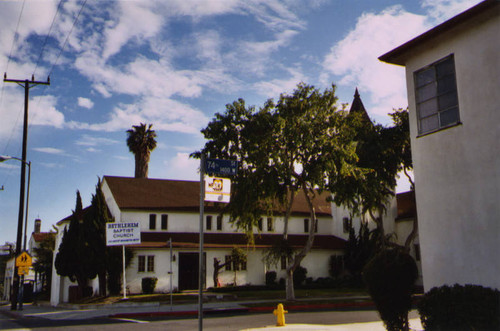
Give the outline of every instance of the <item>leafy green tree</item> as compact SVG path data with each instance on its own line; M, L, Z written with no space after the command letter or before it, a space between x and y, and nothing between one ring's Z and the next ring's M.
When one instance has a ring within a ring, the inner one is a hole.
M76 207L71 217L69 227L64 229L64 233L55 262L55 266L56 270L59 275L69 277L71 281L77 281L80 295L82 297L89 280L96 277L98 270L95 263L96 259L96 251L93 245L93 236L95 236L95 229L87 217L85 217L81 199L80 192L77 191Z
M155 149L157 144L156 139L156 132L152 128L152 124L147 125L144 123L132 126L132 129L127 130L127 145L135 157L135 178L148 178L148 167L151 151Z
M231 251L231 259L230 259L233 266L234 278L234 286L237 286L237 272L242 269L243 265L247 266L246 265L247 261L247 256L244 250L238 247L234 247Z
M193 155L199 157L202 152L211 158L226 158L239 160L241 164L238 174L233 180L234 184L231 202L226 208L233 222L240 228L252 233L263 213L271 213L275 210L285 210L283 240L288 240L288 223L294 198L299 191L303 193L309 206L311 225L306 244L288 257L286 295L288 300L294 300L293 273L313 246L317 219L314 204L322 191L336 192L345 189L344 179L348 177L358 178L365 172L356 165L357 160L355 149L356 145L353 140L355 131L348 124L346 113L337 109L336 105L335 86L322 92L309 85L299 84L291 95L282 94L276 103L269 99L258 112L253 107L247 108L243 99L227 105L225 114L216 114L215 118L202 132L208 141L202 151Z
M394 196L399 171L403 171L407 174L412 167L407 110L400 109L391 114L394 124L393 126L386 127L372 123L362 118L360 114L350 114L350 127L356 131L355 139L357 143L356 153L359 158L357 166L367 171L363 177L350 177L346 178L345 190L339 190L334 196L334 201L339 205L347 206L352 211L352 216L369 214L376 224L378 230L379 242L382 247L389 243L383 227L383 220L389 200Z
M35 272L41 280L42 288L42 292L46 293L50 291L50 287L52 275L53 253L55 246L55 233L51 232L40 242L39 246L34 248L34 254L36 257L35 263L34 261L33 266Z

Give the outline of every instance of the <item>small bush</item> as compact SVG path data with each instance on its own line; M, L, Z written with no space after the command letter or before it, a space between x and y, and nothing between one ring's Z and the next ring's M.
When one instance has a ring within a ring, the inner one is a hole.
M305 282L307 274L307 269L303 267L299 266L298 266L293 273L293 278L294 286L300 286Z
M500 330L500 291L476 285L468 285L462 286L457 284L452 287L447 286L435 287L425 294L419 303L418 308L421 318L422 326L427 330Z
M276 284L277 273L274 271L267 271L265 275L265 281L267 286L271 286Z
M415 262L409 254L403 252L399 249L385 249L380 252L371 259L367 264L363 270L363 277L367 286L368 291L373 300L382 320L388 330L409 330L408 317L408 313L411 308L411 296L414 284L418 276L418 270Z
M142 278L142 290L143 294L153 294L158 280L156 277L144 277L146 278Z

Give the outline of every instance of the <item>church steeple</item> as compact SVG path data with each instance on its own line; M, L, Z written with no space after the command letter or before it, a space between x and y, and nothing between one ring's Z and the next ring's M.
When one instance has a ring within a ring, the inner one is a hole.
M370 118L363 104L358 91L358 90L357 86L356 88L353 101L350 108L349 113L356 113L361 114L362 118L370 123L372 123Z

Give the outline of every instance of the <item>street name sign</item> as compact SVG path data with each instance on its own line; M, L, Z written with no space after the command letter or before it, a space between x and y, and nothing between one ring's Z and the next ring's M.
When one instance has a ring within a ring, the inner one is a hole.
M125 245L136 244L141 243L141 234L140 229L139 222L126 222L122 223L118 222L112 222L110 223L106 223L106 242L107 246Z
M227 203L231 202L230 201L230 193L231 183L230 179L226 178L215 177L205 176L205 196L204 200L207 201Z
M221 176L233 176L237 174L238 165L238 161L233 160L213 159L207 159L205 163L205 173L209 174Z

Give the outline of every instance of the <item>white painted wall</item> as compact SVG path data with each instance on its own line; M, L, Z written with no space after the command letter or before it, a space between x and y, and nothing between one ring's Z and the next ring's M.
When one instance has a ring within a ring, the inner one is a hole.
M478 284L491 287L500 288L500 260L496 255L500 239L500 95L498 90L500 86L500 16L490 19L480 18L463 28L455 30L415 50L406 64L406 70L410 117L410 125L422 259L425 291L444 284ZM417 138L417 125L413 73L421 68L449 55L454 54L455 59L459 106L461 125Z

